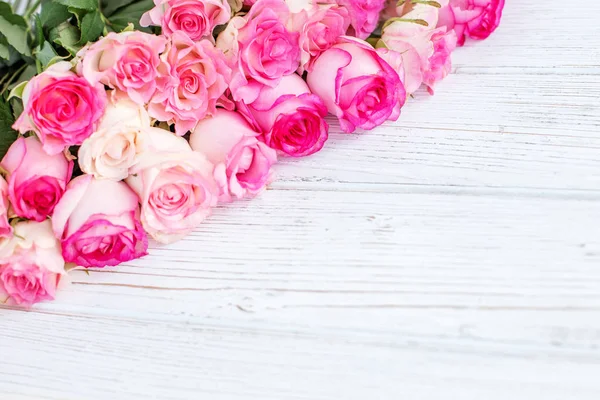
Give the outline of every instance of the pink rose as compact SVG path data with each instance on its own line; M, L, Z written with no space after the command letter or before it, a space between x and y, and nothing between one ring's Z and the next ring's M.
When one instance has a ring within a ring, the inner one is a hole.
M333 0L338 4L347 8L349 12L351 20L351 26L347 33L349 35L362 39L366 39L374 31L378 24L380 12L385 8L385 0Z
M220 201L230 202L234 196L238 199L258 194L270 181L272 176L272 165L277 161L276 152L257 139L259 133L253 130L243 117L233 111L219 110L213 117L200 121L190 136L190 144L193 149L205 155L208 160L215 165L214 175L220 189Z
M52 224L55 236L61 240L63 257L66 261L85 267L97 267L112 266L141 257L147 254L148 240L139 220L139 207L137 197L125 183L102 179L96 179L91 175L83 175L71 180L65 194L57 206L52 217Z
M406 92L398 74L388 63L384 61L370 45L365 42L349 37L340 37L336 45L321 54L314 64L313 69L307 76L307 82L312 92L323 99L328 111L338 117L342 130L349 133L357 128L372 129L388 120L396 120L400 114L400 110L406 100Z
M240 100L249 103L255 99L261 87L265 85L273 87L277 85L282 76L293 74L299 67L300 49L298 44L299 36L298 32L290 32L286 26L290 16L289 8L283 0L258 0L244 17L234 17L217 39L217 46L223 50L227 56L238 62L239 67L234 69L230 87L233 96L236 101Z
M68 146L81 144L94 130L96 122L101 118L107 101L106 95L103 86L95 83L91 85L84 79L71 72L71 64L67 62L60 62L53 65L46 70L29 81L24 90L22 98L24 110L12 127L23 134L33 130L43 143L44 151L50 154L59 154Z
M432 39L433 35L444 30L434 30L438 20L439 8L426 4L411 4L402 6L406 12L401 18L385 24L379 45L399 53L402 57L402 64L405 72L404 85L407 93L414 93L424 81L426 72L430 69L430 58L435 54L434 45ZM413 21L425 21L426 25L422 25ZM442 6L449 0L439 0Z
M275 88L264 86L257 99L251 104L247 105L239 103L238 108L263 134L263 139L268 146L290 156L298 157L310 155L320 150L323 146L328 137L328 125L324 119L327 114L327 109L321 98L311 93L306 83L296 73L284 77Z
M10 237L13 230L10 224L9 225L8 214L9 205L8 198L8 185L5 179L0 175L0 240L3 238Z
M218 197L218 188L213 176L214 166L200 153L193 151L185 139L174 135L170 132L159 128L148 128L145 134L145 139L148 143L148 148L139 156L138 163L130 170L131 174L126 182L137 194L141 203L141 219L144 229L159 242L170 243L180 239L197 227L211 213L211 208L216 205Z
M433 95L433 88L435 83L445 78L451 72L451 55L456 47L457 36L453 30L446 32L444 27L443 27L436 30L431 39L434 46L434 54L428 59L428 68L424 71L423 80L424 84L428 86L428 91Z
M227 0L154 0L155 7L151 10L142 15L140 22L141 26L148 26L153 25L162 27L162 34L168 37L172 36L175 32L180 32L186 35L192 40L196 41L204 38L208 38L212 39L212 31L216 26L227 23L231 16L231 8Z
M12 238L8 239L0 245L0 303L14 304L28 307L36 303L46 300L53 300L59 282L64 274L64 262L60 252L60 246L52 231L50 221L46 220L42 222L24 221L16 224Z
M493 33L499 25L502 16L505 0L450 0L449 5L441 9L438 26L445 26L449 30L455 29L458 47L464 45L466 37L481 40L485 39Z
M20 217L41 222L52 213L56 205L64 193L66 185L71 177L73 168L73 162L67 160L64 154L49 155L43 151L42 145L35 137L31 136L26 138L20 137L13 143L2 160L1 165L8 173L8 195L14 211Z
M152 99L149 108L149 114L156 119L175 124L176 133L181 136L193 128L198 121L215 112L217 103L227 88L231 73L231 69L227 64L222 52L206 40L194 42L181 32L175 32L172 37L172 42L162 57L169 69L166 73L170 78L164 86L159 89Z
M300 33L299 43L301 50L301 56L299 72L301 74L305 70L310 70L313 61L324 51L336 43L338 37L344 35L348 29L350 22L350 18L347 8L332 4L315 6L307 10L303 9L297 13L292 15L292 30Z
M157 86L157 82L160 78L159 71L161 60L159 56L165 49L167 41L164 37L135 31L116 33L112 32L98 41L82 49L78 54L80 61L77 67L79 73L92 84L95 85L99 82L115 90L113 96L127 96L137 104L147 103L153 95Z

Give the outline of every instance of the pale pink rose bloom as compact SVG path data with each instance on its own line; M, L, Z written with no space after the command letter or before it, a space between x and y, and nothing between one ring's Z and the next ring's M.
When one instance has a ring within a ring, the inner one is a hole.
M129 168L135 164L138 154L142 151L143 143L143 130L151 125L149 117L144 107L136 104L127 99L122 99L109 105L96 131L87 139L83 143L78 152L78 163L83 172L93 175L99 179L123 180L129 175Z
M370 36L377 26L379 22L379 18L380 12L385 8L385 0L330 0L329 2L334 2L347 8L349 12L351 20L351 24L347 34L361 39L365 39Z
M231 17L231 8L227 0L154 0L155 7L143 15L140 21L140 26L160 26L162 29L162 34L168 37L172 36L176 32L180 32L185 34L192 40L196 41L204 38L208 38L212 40L212 33L214 28L219 25L226 24Z
M52 224L55 236L61 240L62 254L66 262L70 262L83 267L97 267L114 266L146 255L148 243L146 235L139 221L139 208L137 195L124 183L108 180L99 180L90 175L83 175L71 180L52 217Z
M336 43L338 37L344 35L348 29L350 22L350 18L347 8L332 4L314 5L311 4L310 8L305 9L303 4L295 4L298 10L293 12L290 22L291 26L291 30L300 33L299 43L301 50L300 66L298 71L301 75L306 70L310 70L313 61L324 51Z
M8 195L14 212L20 217L41 222L53 212L55 206L62 196L73 171L73 162L67 160L64 154L49 155L43 151L42 145L35 136L25 137L20 137L13 143L2 160L1 165L8 173Z
M42 222L26 221L17 223L14 228L14 235L9 239L5 239L0 245L0 303L11 304L29 307L36 303L47 300L53 300L60 280L65 275L64 266L64 261L61 255L60 244L53 234L50 221L46 220Z
M464 45L465 39L467 37L480 40L486 39L499 26L505 2L505 0L450 0L448 5L441 9L438 26L444 26L449 30L455 29L458 47Z
M190 136L190 144L192 149L205 155L208 160L215 165L214 176L220 190L219 200L225 202L231 201L233 197L240 199L258 194L271 181L273 173L272 166L277 160L276 152L258 140L259 133L252 129L242 116L233 111L219 110L214 116L200 121Z
M291 32L287 26L290 16L289 8L283 0L258 0L244 17L234 17L217 39L217 46L223 50L226 56L239 66L233 70L230 88L235 101L242 100L247 103L254 101L261 87L265 85L275 87L283 76L292 74L298 69L300 59L299 36L298 32Z
M8 185L5 179L0 175L0 240L3 238L10 237L12 233L13 229L9 223L8 216L9 205L8 196Z
M91 45L84 47L77 55L80 60L77 67L78 73L92 84L102 83L115 90L112 93L113 97L128 97L137 104L147 103L153 95L160 80L159 70L162 62L159 56L165 49L167 41L163 36L158 36L137 31L116 33L112 32Z
M184 138L176 136L170 132L159 128L148 128L145 133L145 139L149 144L140 156L137 163L130 171L131 175L126 179L127 184L137 193L141 204L141 219L144 229L156 240L163 243L171 243L182 238L199 225L210 214L218 199L219 191L213 175L214 166L203 154L193 151L188 143Z
M198 121L215 112L218 101L225 91L231 78L231 69L220 49L215 48L213 44L207 40L194 42L181 32L175 32L166 51L162 56L164 63L170 67L163 72L169 79L165 80L165 84L161 86L151 100L148 111L153 118L175 124L176 135L182 136L192 129Z
M328 137L328 124L324 121L327 114L327 108L319 96L312 94L303 79L297 73L283 77L278 86L273 88L266 86L262 88L257 99L251 104L238 103L238 109L263 135L263 139L266 144L284 154L295 157L307 156L321 150Z
M428 88L428 91L432 94L435 83L445 78L451 72L451 55L456 47L457 38L454 30L445 33L445 27L436 29L434 34L432 36L432 40L434 47L434 53L429 59L429 67L424 71L423 82Z
M412 4L404 9L409 11L403 15L401 20L395 20L384 28L381 40L385 47L402 55L405 74L404 83L407 93L414 93L421 85L425 78L425 74L429 69L429 61L435 52L432 37L436 32L435 27L437 23L439 10L438 8L424 4ZM427 26L412 22L414 20L426 21ZM441 0L442 5L449 0Z
M52 154L59 154L68 146L81 144L83 140L91 135L97 122L102 116L107 100L103 86L99 84L90 84L84 79L71 72L71 64L67 62L60 62L50 66L47 70L33 78L25 86L22 97L24 110L12 127L23 134L31 131L35 132L42 142L45 152Z
M400 110L406 99L406 92L398 74L387 62L383 60L369 44L357 39L345 36L339 38L338 43L321 54L314 64L313 69L307 76L307 83L313 93L322 98L330 113L334 114L339 119L342 130L349 133L359 128L368 130L380 125L387 120L396 120L400 114Z

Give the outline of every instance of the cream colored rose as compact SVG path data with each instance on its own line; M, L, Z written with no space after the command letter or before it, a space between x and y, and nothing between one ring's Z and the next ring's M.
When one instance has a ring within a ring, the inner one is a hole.
M98 179L123 180L129 175L129 169L134 165L141 150L143 139L142 130L150 127L150 119L145 109L128 100L122 100L108 106L97 130L80 147L78 155L80 168L86 173L93 175Z

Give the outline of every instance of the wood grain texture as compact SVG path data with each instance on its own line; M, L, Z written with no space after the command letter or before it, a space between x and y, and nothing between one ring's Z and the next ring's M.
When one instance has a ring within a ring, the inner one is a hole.
M469 44L455 53L454 74L441 84L432 98L421 92L406 107L400 120L363 135L342 135L334 123L329 144L320 154L301 160L283 160L278 167L279 180L256 200L218 208L212 218L184 241L165 247L154 246L149 257L113 269L73 274L73 284L60 293L58 300L28 312L0 306L0 399L324 399L597 400L600 396L600 54L599 3L580 0L568 2L523 0L507 2L503 25L488 41Z

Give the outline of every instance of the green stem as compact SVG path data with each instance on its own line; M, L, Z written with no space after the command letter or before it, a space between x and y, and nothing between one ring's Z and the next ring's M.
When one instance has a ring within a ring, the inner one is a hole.
M40 4L42 0L37 0L32 4L34 5L29 6L29 0L28 2L28 6L27 10L24 15L24 17L26 20L36 11Z
M25 64L16 70L4 84L4 86L1 92L0 91L0 95L4 94L4 93L8 88L16 77L17 77L24 71L27 66L27 64Z

